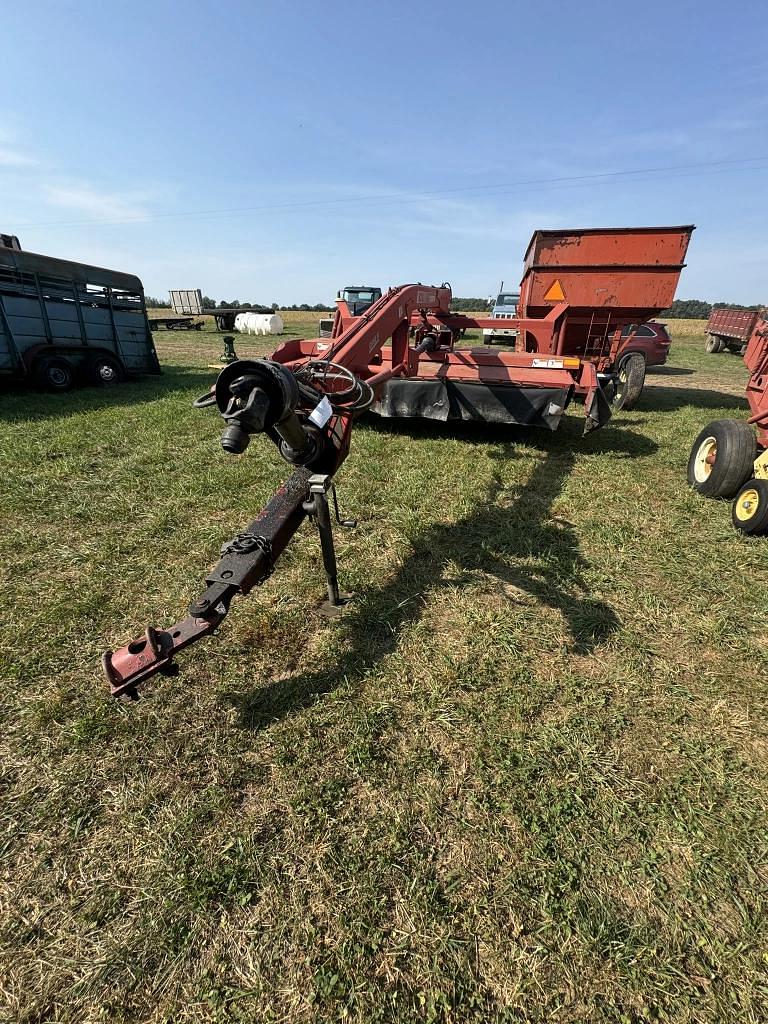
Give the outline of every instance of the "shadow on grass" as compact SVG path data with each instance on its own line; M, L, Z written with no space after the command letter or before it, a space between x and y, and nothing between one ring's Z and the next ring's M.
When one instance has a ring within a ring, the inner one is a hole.
M0 419L10 422L48 419L96 410L151 402L164 397L175 391L188 389L199 385L201 394L206 390L211 376L211 371L195 370L189 367L164 365L161 376L149 376L125 381L112 388L84 387L58 394L41 392L21 386L4 385L0 392Z
M706 409L728 409L740 413L748 408L746 398L741 394L690 387L676 387L655 384L644 389L636 408L637 412L647 411L666 412L674 411L683 406L690 406Z
M590 595L587 577L588 564L580 554L577 534L570 523L552 516L552 508L577 460L571 437L541 433L534 444L544 452L524 486L508 488L497 473L486 494L469 515L451 525L426 521L408 546L412 549L392 580L379 585L372 584L347 611L342 621L346 648L331 667L278 680L250 692L228 694L227 698L239 711L242 728L258 730L332 692L342 680L362 677L399 646L402 628L420 617L425 594L442 586L459 587L477 583L479 574L494 578L499 595L514 608L521 594L562 614L573 654L589 654L618 628L619 622L610 605ZM651 454L657 446L642 435L613 428L585 440L590 452L616 452L629 458ZM495 457L501 461L516 457L507 445L499 444ZM418 423L418 433L446 428L446 424ZM386 422L376 429L404 429ZM459 575L451 574L451 566L460 566ZM488 443L488 427L484 427L484 443ZM530 449L531 431L524 434Z
M688 368L675 367L666 365L649 366L646 371L649 375L669 377L676 376L688 376L693 375L696 371L692 369Z

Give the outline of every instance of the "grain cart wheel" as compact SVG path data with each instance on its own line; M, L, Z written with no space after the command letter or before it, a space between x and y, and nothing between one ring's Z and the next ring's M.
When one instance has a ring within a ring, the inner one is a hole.
M762 479L749 479L739 490L732 504L732 521L735 528L741 532L751 535L765 535L768 531L768 480Z
M123 368L117 359L107 354L97 354L88 364L87 373L89 382L95 386L106 387L111 387L119 383L124 377Z
M34 377L37 385L43 389L54 392L64 392L70 390L74 384L75 376L74 365L64 357L56 356L42 357L37 360L34 367Z
M749 424L736 420L719 420L711 423L700 433L693 445L688 462L687 475L688 483L700 494L711 497L732 498L743 484L752 476L754 463L757 453L756 437Z
M634 408L642 393L645 379L646 367L644 356L638 354L634 354L625 358L619 367L615 388L615 393L613 403L615 408L630 410Z
M721 343L719 338L713 335L709 334L706 341L705 346L706 352L712 354L720 351L720 347Z

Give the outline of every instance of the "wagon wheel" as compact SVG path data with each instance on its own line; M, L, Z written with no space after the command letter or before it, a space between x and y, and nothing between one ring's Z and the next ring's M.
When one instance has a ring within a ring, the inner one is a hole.
M687 469L687 481L697 492L710 497L732 498L743 484L752 476L754 463L757 453L757 442L753 431L748 424L737 420L722 420L712 422L701 432L692 446Z
M635 407L642 393L644 385L646 368L645 360L642 355L634 354L627 357L619 367L613 402L615 408L630 410Z
M768 533L768 480L760 479L749 479L739 490L733 502L732 509L732 521L735 528L741 532L751 535L763 535Z

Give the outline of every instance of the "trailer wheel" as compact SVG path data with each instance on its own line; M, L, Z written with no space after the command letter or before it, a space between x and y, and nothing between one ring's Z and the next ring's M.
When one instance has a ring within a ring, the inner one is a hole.
M43 389L55 392L64 392L69 390L73 387L75 379L75 370L71 362L65 358L57 356L39 358L34 367L34 377L37 385Z
M757 445L754 433L749 424L736 420L719 420L711 423L701 432L692 446L687 469L688 483L700 494L710 497L733 498L741 486L752 476L754 463L757 453Z
M711 354L719 352L721 347L721 339L709 333L705 345L706 352Z
M732 521L735 528L741 532L750 535L765 535L768 531L768 480L762 479L749 479L739 490L732 504Z
M638 354L633 354L625 358L619 367L616 383L613 403L615 408L630 410L634 408L642 393L644 385L646 370L646 365L644 357Z
M123 368L117 359L107 354L101 354L95 356L88 364L87 373L89 381L92 385L103 387L111 387L119 383L124 377Z

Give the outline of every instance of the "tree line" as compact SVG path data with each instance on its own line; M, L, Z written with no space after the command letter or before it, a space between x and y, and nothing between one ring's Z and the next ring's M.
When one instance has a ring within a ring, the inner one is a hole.
M660 316L672 319L679 318L707 319L714 308L741 310L758 310L763 308L760 304L746 305L722 302L709 303L703 300L695 299L682 300L676 299L669 308L663 311Z
M334 312L336 307L322 303L310 304L305 303L282 306L275 302L268 304L257 302L249 302L237 300L222 300L218 301L208 296L202 296L202 305L204 309L253 307L268 308L275 310L314 312ZM451 310L458 312L477 311L490 309L488 298L465 298L453 297L451 304ZM150 308L171 308L170 301L161 299L151 296L145 296L146 305Z
M761 304L746 305L723 302L710 303L699 299L675 299L670 307L662 312L661 316L672 319L681 318L707 319L713 308L719 308L741 310L756 310L764 308ZM311 304L306 303L281 306L275 302L268 304L256 302L251 303L238 300L223 300L217 301L207 296L202 296L203 309L255 307L319 313L335 311L335 306L321 303ZM490 308L488 298L469 298L453 297L450 310L457 312L484 311ZM170 302L146 295L146 305L151 308L170 308Z

